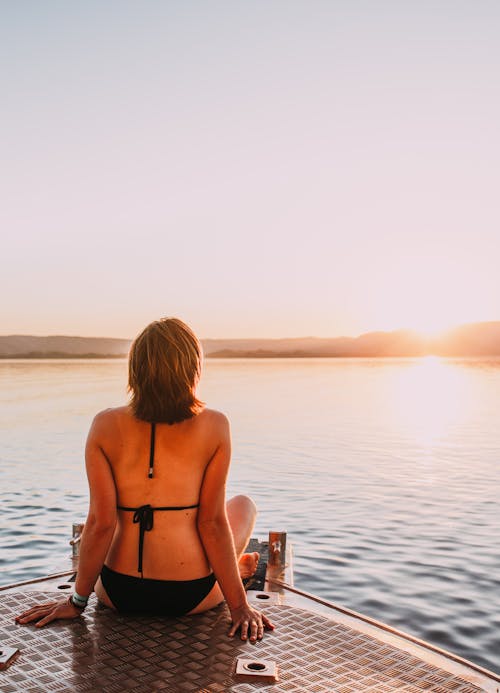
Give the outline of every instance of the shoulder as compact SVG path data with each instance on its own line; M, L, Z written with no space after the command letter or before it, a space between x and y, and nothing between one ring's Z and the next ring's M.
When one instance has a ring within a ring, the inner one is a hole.
M214 409L206 408L198 415L201 418L199 419L210 425L222 429L229 429L230 425L228 417L223 413Z
M222 440L227 440L230 436L230 425L228 417L223 413L213 409L206 408L196 416L198 429L201 433L216 444L218 445Z
M120 427L120 422L125 418L130 416L127 407L119 407L115 408L109 408L98 412L94 417L91 426L91 432L94 434L104 434L119 427Z
M120 407L116 408L108 408L100 411L96 413L93 419L93 423L99 424L108 423L114 420L119 417L122 412L127 407Z

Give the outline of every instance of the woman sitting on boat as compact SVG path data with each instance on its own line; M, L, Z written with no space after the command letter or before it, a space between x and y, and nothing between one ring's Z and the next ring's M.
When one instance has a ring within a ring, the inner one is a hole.
M203 612L216 606L225 598L232 617L231 637L239 630L241 638L255 641L263 638L264 628L274 628L267 618L248 604L242 580L255 572L259 554L243 554L255 523L256 509L252 499L239 495L225 503L225 488L230 460L230 435L228 419L221 413L207 408L195 397L201 369L201 345L190 328L178 319L168 318L150 323L134 341L129 355L129 405L99 412L93 421L86 444L86 466L90 490L90 508L81 541L79 565L74 594L68 600L35 606L15 619L23 624L35 621L38 627L57 619L80 616L94 588L100 603L124 613L148 613L172 617Z

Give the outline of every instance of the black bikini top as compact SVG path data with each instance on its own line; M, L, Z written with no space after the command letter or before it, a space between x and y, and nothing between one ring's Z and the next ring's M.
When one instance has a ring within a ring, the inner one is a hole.
M120 510L134 512L133 523L139 523L138 566L138 572L142 573L144 537L146 531L152 531L154 522L154 511L173 511L191 509L199 507L199 503L186 506L170 506L154 507L148 504L136 508L120 506L116 508ZM153 478L154 457L155 447L155 439L156 423L151 423L150 451L148 477L149 479Z

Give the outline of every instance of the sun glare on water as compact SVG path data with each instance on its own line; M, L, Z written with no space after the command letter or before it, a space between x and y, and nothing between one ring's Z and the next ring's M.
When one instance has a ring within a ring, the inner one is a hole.
M434 446L445 439L453 427L462 419L466 397L464 390L465 383L460 370L445 360L435 356L428 356L417 360L400 373L399 378L395 381L393 394L394 410L392 414L395 425L411 434L415 444L422 448L425 453L431 453Z

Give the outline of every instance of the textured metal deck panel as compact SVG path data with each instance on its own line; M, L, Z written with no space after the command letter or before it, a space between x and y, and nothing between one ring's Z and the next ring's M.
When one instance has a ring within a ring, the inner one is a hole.
M2 645L19 647L22 653L9 669L0 673L0 690L4 693L23 691L52 692L59 691L119 693L147 693L151 691L214 693L230 692L249 693L254 691L334 693L393 692L476 693L481 689L411 655L316 613L284 605L269 605L265 610L276 625L276 632L267 634L262 642L253 645L226 637L230 622L225 606L201 615L171 620L147 617L125 617L99 606L93 598L83 617L74 621L56 622L42 629L14 624L14 617L35 602L54 599L54 593L12 592L0 596L0 636ZM235 659L239 656L274 660L278 664L280 681L273 684L258 682L237 682L234 676Z

